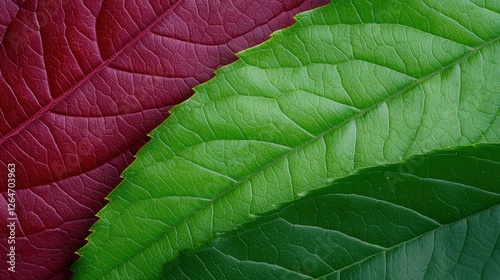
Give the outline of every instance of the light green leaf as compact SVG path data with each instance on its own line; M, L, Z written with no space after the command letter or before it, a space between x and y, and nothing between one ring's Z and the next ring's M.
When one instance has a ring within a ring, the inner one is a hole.
M192 255L184 255L165 272L166 279L434 279L495 279L500 268L500 170L500 145L481 145L432 153L412 158L400 164L369 169L339 180L331 185L290 204L276 212L244 226L227 237L216 240L207 248Z
M443 0L439 1L351 1L343 0L298 16L298 23L291 28L275 33L269 42L241 53L239 61L217 72L217 77L196 89L197 93L188 101L172 110L172 116L151 134L152 141L138 153L138 159L124 173L124 182L109 196L110 202L99 214L101 219L93 228L89 244L79 252L83 257L74 265L75 278L155 278L162 274L164 265L176 259L180 250L195 248L217 236L299 197L314 189L329 185L331 181L351 175L360 169L402 162L410 157L438 149L500 140L500 8L496 1Z

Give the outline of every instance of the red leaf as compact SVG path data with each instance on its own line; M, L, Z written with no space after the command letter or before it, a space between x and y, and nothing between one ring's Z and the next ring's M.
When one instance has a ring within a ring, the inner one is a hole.
M69 267L76 258L75 251L84 244L95 214L105 203L104 197L120 182L119 175L132 160L134 152L145 143L147 133L162 122L168 115L168 109L192 95L191 88L212 77L214 69L235 60L234 53L266 40L272 31L293 24L293 14L328 3L327 0L245 0L236 1L192 0L81 1L59 0L5 0L0 3L0 94L0 189L2 193L0 200L0 252L3 261L10 250L8 224L11 216L8 210L8 163L14 163L16 180L15 210L17 217L15 232L15 274L8 271L9 263L2 261L0 279L67 278L71 275Z

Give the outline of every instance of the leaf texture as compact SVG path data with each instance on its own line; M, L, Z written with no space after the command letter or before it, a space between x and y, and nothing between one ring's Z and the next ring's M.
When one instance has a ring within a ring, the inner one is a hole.
M7 1L0 2L0 90L1 94L0 113L0 227L5 230L7 217L7 164L16 163L17 187L17 273L11 274L2 268L0 278L16 277L20 279L57 277L66 278L70 275L69 266L75 259L74 251L82 245L97 212L105 203L104 198L121 180L118 176L132 160L134 152L147 141L146 134L167 117L169 108L190 96L192 87L209 79L214 69L235 60L234 52L265 41L272 31L290 25L296 13L324 4L327 0L261 1L210 1L205 0L137 1L33 1ZM0 250L2 255L7 254L6 234L2 231Z
M89 243L80 252L82 257L74 266L77 279L107 277L159 277L164 265L176 259L180 250L193 249L217 236L316 189L330 184L331 180L348 176L360 169L401 162L410 157L438 149L482 142L498 142L500 138L500 68L500 21L499 8L494 1L374 1L336 1L327 6L299 15L297 24L289 29L275 33L270 41L258 47L239 53L240 61L218 70L216 78L196 88L196 94L186 102L172 109L172 117L151 133L153 140L138 153L138 159L123 173L124 181L109 197L111 201L99 214L101 218L95 225Z
M328 187L315 192L267 216L244 226L229 236L215 241L206 249L191 255L185 254L165 272L165 279L448 279L495 279L500 268L498 261L500 254L500 145L480 145L436 152L412 158L399 164L363 170L354 175L338 180Z

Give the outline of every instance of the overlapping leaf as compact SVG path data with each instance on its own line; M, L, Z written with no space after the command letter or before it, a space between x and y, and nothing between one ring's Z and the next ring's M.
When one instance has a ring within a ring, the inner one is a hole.
M287 26L293 22L292 15L323 4L327 0L261 1L217 1L195 0L149 1L54 1L14 1L8 0L0 2L0 95L0 188L2 195L0 202L0 228L6 229L7 207L6 201L7 163L15 163L17 179L17 273L11 275L5 269L6 263L2 261L0 278L5 279L16 276L22 279L69 275L68 267L75 258L74 251L81 246L96 212L103 206L105 195L120 181L119 174L131 162L134 151L145 142L147 133L165 119L169 108L190 96L192 87L210 78L215 68L235 60L234 52L265 41L273 30ZM2 229L0 252L4 257L9 246Z
M176 258L180 250L193 249L217 236L253 219L256 215L270 211L311 191L329 184L330 180L350 175L359 169L401 162L410 157L438 149L481 142L498 142L500 138L500 40L500 7L493 1L349 1L345 0L301 15L296 26L276 34L270 42L239 54L241 60L218 71L218 77L197 88L197 93L188 101L173 109L171 118L152 133L153 140L139 154L138 159L124 174L125 180L110 197L111 202L100 214L101 219L95 226L88 245L81 252L83 256L74 267L79 278L120 277L153 277L161 275L163 266Z
M500 249L500 145L482 145L428 154L410 159L400 164L364 170L358 174L338 180L330 186L290 204L273 214L246 225L232 235L213 242L211 246L193 255L185 255L166 272L166 279L402 279L495 279L500 268L498 262Z

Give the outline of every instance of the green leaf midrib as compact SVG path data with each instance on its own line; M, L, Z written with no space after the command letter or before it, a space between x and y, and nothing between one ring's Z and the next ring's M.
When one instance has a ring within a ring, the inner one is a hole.
M449 64L416 80L412 83L399 91L381 100L362 110L350 117L313 137L302 144L292 148L282 155L276 158L259 169L251 173L247 176L238 181L231 187L212 198L208 198L208 202L193 211L171 226L158 237L153 239L145 245L139 250L123 259L122 259L120 263L102 272L104 275L115 269L124 265L135 256L150 247L150 245L165 237L168 233L190 219L192 217L200 211L207 208L220 198L236 189L238 186L252 178L263 171L273 166L278 161L322 138L331 132L361 117L381 105L409 91L419 85L456 65L461 63L476 54L481 50L492 44L500 40L500 36L471 49L471 51L465 55ZM187 146L176 152L180 152L195 145ZM404 160L407 156L405 151L405 155L400 160ZM223 139L214 139L217 140L225 140ZM255 66L247 64L247 65L255 67ZM432 33L426 32L427 33L433 35ZM175 113L175 110L172 115L172 117ZM231 65L225 67L231 67Z
M396 244L390 247L385 248L379 252L366 257L363 259L353 263L347 266L316 278L311 278L316 280L320 279L324 279L324 278L334 274L339 273L339 274L348 269L364 262L368 260L377 256L385 254L389 252L425 236L434 233L438 230L460 223L469 218L491 210L499 206L499 204L495 204L497 205L492 206L463 217L461 219L454 221L450 223L443 224L433 229L416 236L410 239L404 241L398 244Z

